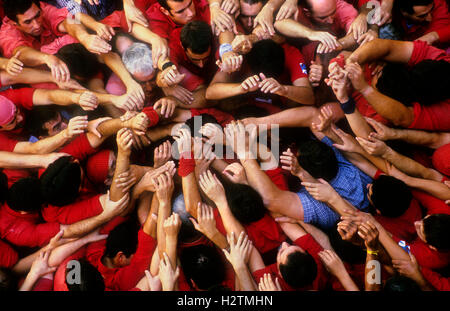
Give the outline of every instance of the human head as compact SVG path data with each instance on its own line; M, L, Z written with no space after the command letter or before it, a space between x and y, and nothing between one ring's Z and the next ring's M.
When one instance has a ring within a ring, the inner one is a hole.
M152 52L148 45L141 43L134 43L122 54L122 60L125 66L130 73L136 79L140 82L145 82L150 80L154 78L155 72L153 66L152 56Z
M68 124L67 119L66 121L55 107L49 106L39 106L34 108L29 112L28 119L25 126L29 133L40 139L53 136L57 134L61 131L67 128Z
M410 106L416 96L416 90L412 86L411 76L410 72L407 67L403 64L393 63L387 63L383 68L381 73L377 79L372 80L372 85L383 94L399 101L405 105Z
M134 221L128 221L118 225L110 232L106 241L106 245L104 253L104 257L106 257L110 259L116 267L123 267L129 265L134 254L136 253L138 241L138 227Z
M191 21L195 18L196 14L196 9L193 0L158 0L158 2L161 6L160 11L177 24L184 25Z
M65 282L69 291L76 292L82 291L83 292L101 292L105 290L105 286L103 277L97 269L90 263L84 259L78 259L80 269L79 273L79 278L80 282L67 282L67 275L72 270L66 269L66 273Z
M328 26L334 23L335 19L336 11L336 0L300 0L300 4L303 10L305 15L310 19L312 23L321 26Z
M43 19L41 9L38 1L30 0L5 0L4 3L4 12L6 16L14 22L17 28L21 31L25 33L33 36L37 36L41 35L42 31L42 27Z
M78 43L74 43L65 46L60 49L55 56L62 60L67 66L70 72L71 77L75 78L79 81L87 81L91 79L100 72L101 66L96 56L88 51L82 44Z
M75 201L78 196L82 178L81 177L82 171L79 163L71 157L67 156L58 159L48 166L48 167L40 177L41 183L42 196L47 203L57 206L65 206Z
M8 192L7 201L8 206L13 210L19 212L34 213L38 212L41 208L42 202L42 198L40 188L40 182L38 178L34 177L27 177L19 180L12 185Z
M222 258L215 247L202 244L182 249L180 256L181 267L183 272L191 287L203 290L207 290L220 284L225 280L225 266Z
M86 162L85 169L86 167L86 177L93 183L97 185L110 185L112 182L112 178L114 173L115 167L116 156L111 150L107 149L103 149L95 154L90 156Z
M281 275L286 283L293 288L301 288L309 285L313 283L317 276L317 265L313 257L297 245L291 245L285 242L283 242L277 254L277 264Z
M446 251L450 250L450 215L446 214L431 214L433 215L428 215L423 219L414 223L419 238L429 245L433 249L441 251Z
M384 293L385 292L395 293L402 292L421 292L420 288L416 282L406 276L396 275L387 280L383 288Z
M228 204L232 213L236 218L239 222L245 225L259 220L264 217L266 211L263 200L261 196L255 189L248 185L236 183L224 183L225 192Z
M372 184L368 186L369 190L367 195L369 200L373 206L381 215L392 218L398 217L405 213L405 212L410 206L412 199L412 193L408 186L402 181L391 176L381 175L380 177L374 180Z
M418 23L430 23L432 20L432 14L434 7L434 0L397 0L394 5L396 5L403 16L413 22Z
M18 287L18 282L17 277L11 270L4 268L0 268L0 292L11 291L17 291Z
M263 73L267 78L271 77L277 79L283 73L284 69L285 57L283 48L277 43L270 39L265 39L267 40L262 40L254 44L251 50L246 56L246 60L248 63L253 74L259 75L259 73Z
M23 126L24 119L20 111L13 102L4 96L0 95L0 131L10 131Z
M337 175L338 171L338 164L336 156L332 148L320 141L316 140L307 140L299 144L298 149L299 154L297 158L299 165L304 169L312 176L317 179L322 178L329 182Z
M181 43L185 51L187 56L192 63L201 68L202 68L207 64L210 59L212 42L213 42L213 36L211 28L206 22L202 21L193 21L184 25L181 31L180 36Z
M238 17L241 24L247 33L250 33L253 29L254 20L255 18L261 10L264 5L266 1L264 0L240 0L240 14Z
M410 68L410 74L412 87L415 91L415 96L414 101L418 102L422 105L427 105L448 99L450 97L448 87L449 86L448 79L448 72L450 72L450 63L444 60L424 60Z

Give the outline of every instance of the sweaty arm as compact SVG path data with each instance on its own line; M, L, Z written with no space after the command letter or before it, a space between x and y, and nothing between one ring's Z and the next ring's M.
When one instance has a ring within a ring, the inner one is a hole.
M360 64L368 63L379 60L383 60L389 62L394 62L407 63L410 59L414 47L413 42L405 41L401 41L382 39L375 39L361 46L352 53L348 60L348 61L352 62L356 62Z

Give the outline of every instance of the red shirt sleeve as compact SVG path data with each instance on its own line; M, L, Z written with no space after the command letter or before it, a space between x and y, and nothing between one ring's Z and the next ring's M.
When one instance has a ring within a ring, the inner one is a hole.
M444 34L448 35L450 27L450 15L446 0L434 0L434 8L432 12L432 20L426 32L427 33L435 31L437 32L442 31L444 37L439 36L439 41L444 42L448 41L448 37Z
M44 223L35 225L29 222L25 222L17 221L15 225L6 233L5 239L17 246L34 247L41 247L46 245L60 230L60 223Z
M17 262L19 258L17 252L8 244L7 243L0 240L0 268L12 268Z
M53 34L59 37L65 35L65 33L60 32L58 29L59 24L64 21L67 17L68 13L67 8L64 7L60 9L56 8L56 7L49 4L43 3L45 2L40 2L42 17L49 23L51 30Z
M150 30L163 38L169 39L169 35L170 35L174 27L170 22L166 16L161 12L159 3L155 3L151 5L145 13L146 16L149 21L149 26Z
M280 189L285 191L289 191L289 190L285 177L282 172L282 169L278 167L277 168L270 170L265 171L265 172L276 186Z
M90 144L85 133L80 135L75 139L61 149L59 152L66 153L81 161L85 159L90 155L95 154L98 150L97 148L93 148Z
M286 237L282 231L278 223L269 215L265 214L263 218L255 222L249 224L245 226L249 238L254 244L254 245L261 254L263 254L276 248L280 246L282 242L286 240Z
M429 45L423 41L413 41L413 51L407 66L413 66L419 63L424 60L428 59L435 60L444 60L450 63L450 55L447 55L446 52L435 47Z
M417 199L420 203L426 210L426 214L430 215L433 214L450 214L450 206L446 205L444 201L437 198L429 194L422 191L414 190L413 189L412 193L415 199Z
M97 195L93 197L85 200L78 201L74 203L61 207L50 205L47 206L42 209L42 215L44 219L48 222L57 222L61 224L72 224L81 220L96 216L100 214L103 210L102 206L99 199L101 195Z
M11 100L16 106L21 107L27 110L31 110L33 107L33 96L35 89L33 88L22 88L18 89L9 89L0 93L0 95L1 95Z
M335 23L337 22L341 27L345 29L346 33L348 31L352 23L357 16L358 12L352 5L348 3L343 0L337 0L336 5L336 19Z
M290 77L291 83L300 78L308 77L307 71L307 67L303 56L298 49L286 43L282 45L284 50L285 58L285 67L289 73Z
M13 152L17 143L20 141L12 137L5 132L4 133L0 132L0 150L5 151Z
M431 270L427 268L422 268L421 272L425 279L435 288L440 291L450 291L450 278L448 277L443 277L438 273Z

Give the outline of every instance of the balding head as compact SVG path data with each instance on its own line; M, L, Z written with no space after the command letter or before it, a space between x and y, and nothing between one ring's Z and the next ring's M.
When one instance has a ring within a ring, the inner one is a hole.
M336 0L304 0L304 7L308 10L310 14L310 18L311 18L313 22L321 24L333 24L336 11Z

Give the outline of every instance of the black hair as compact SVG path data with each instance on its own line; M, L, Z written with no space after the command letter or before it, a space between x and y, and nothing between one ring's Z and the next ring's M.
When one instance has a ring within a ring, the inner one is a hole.
M62 60L67 66L69 70L72 77L77 76L83 79L90 79L94 77L101 69L101 65L94 54L90 53L82 44L78 43L74 43L65 46L60 49L55 56Z
M181 267L188 283L193 287L191 280L194 281L198 288L203 290L207 290L221 284L225 279L225 266L223 260L215 246L199 245L195 246L189 247L182 249L180 256Z
M126 257L129 257L136 252L137 248L138 240L138 227L134 221L127 221L120 224L113 229L109 234L106 241L106 245L104 253L104 256L110 258L114 258L118 252L123 252Z
M26 177L28 178L23 178L14 183L9 190L8 194L7 203L9 207L15 211L22 212L37 212L41 209L42 201L41 193L40 188L40 182L38 178L34 177Z
M416 282L406 276L396 275L387 280L383 288L384 293L385 292L395 293L402 292L421 292L420 288Z
M167 0L158 0L158 3L170 13L171 8L169 6L167 2L169 1ZM183 0L172 0L170 1L179 2L183 2Z
M7 17L15 22L18 22L17 14L18 15L24 14L27 10L29 10L34 2L40 9L40 6L39 1L35 0L4 0L3 3L4 13Z
M84 259L79 259L78 261L80 265L80 282L67 282L67 274L71 272L66 267L65 276L65 282L69 291L76 292L101 292L105 290L104 280L100 272L90 263Z
M6 175L2 172L0 170L0 204L2 204L7 199L8 193L8 179Z
M195 54L201 54L206 53L209 48L211 47L213 39L212 31L210 25L203 21L191 21L183 26L180 34L180 38L183 48L187 50L188 48Z
M450 63L443 60L424 60L411 68L410 72L412 87L416 92L416 96L415 101L419 102L422 105L427 105L441 101L450 98L450 81L448 78L448 74L450 71Z
M236 183L224 183L224 186L228 203L231 211L234 216L241 223L245 225L259 220L263 218L266 212L263 200L261 196L255 189L248 185Z
M317 276L317 265L313 257L310 254L297 251L292 253L287 256L286 263L278 265L281 275L286 283L290 286L294 288L301 288L306 286L311 285Z
M259 73L263 73L267 78L271 77L276 79L280 77L284 70L285 56L283 48L277 43L270 39L265 39L267 40L262 40L254 44L250 52L246 56L246 60L250 67L253 74L259 75Z
M71 161L72 157L65 156L58 159L48 166L40 178L41 182L41 189L44 200L48 203L57 206L64 206L70 204L75 201L78 196L81 182L81 168L79 164Z
M427 244L432 246L441 251L446 251L450 250L450 215L446 214L433 214L423 219L424 233Z
M336 225L327 232L328 237L331 245L335 251L338 256L345 262L352 264L364 264L366 260L366 253L361 247L343 239L337 230L337 225Z
M27 122L25 123L25 127L28 132L36 137L44 136L44 137L49 135L48 130L43 126L47 122L56 119L59 113L58 109L53 105L49 105L47 106L38 106L33 108L27 115Z
M372 184L372 191L371 200L375 209L380 211L381 215L392 218L398 217L405 213L405 212L409 207L413 198L410 188L402 181L394 177L385 175L381 175L379 178L374 180Z
M315 178L322 178L329 182L337 175L338 171L338 164L336 156L332 148L324 143L320 141L316 140L306 140L308 141L301 142L298 147L299 154L297 158L300 166L306 170L309 174Z
M396 0L394 5L401 11L409 14L413 14L415 13L413 7L416 6L425 6L429 5L434 1L432 0Z
M18 289L18 279L17 275L12 272L12 270L0 267L0 292L13 291L17 291Z
M405 64L391 63L387 63L383 68L382 73L377 82L376 86L379 91L385 95L390 97L398 101L407 106L411 106L411 103L415 101L416 95L416 91L413 87L412 81L411 74Z

